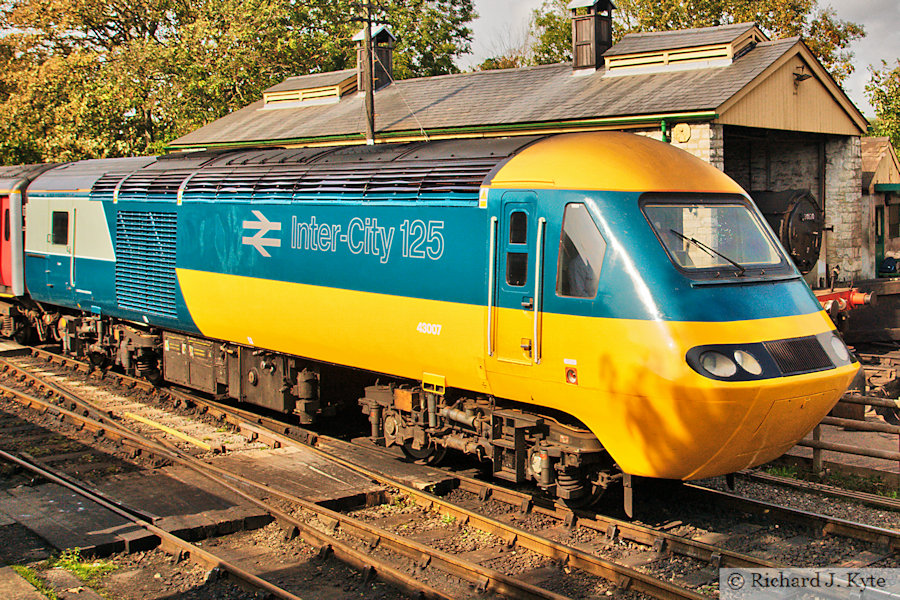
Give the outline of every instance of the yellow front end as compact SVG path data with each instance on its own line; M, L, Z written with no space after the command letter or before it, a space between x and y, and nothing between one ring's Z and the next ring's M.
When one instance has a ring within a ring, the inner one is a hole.
M740 322L712 323L655 322L611 319L588 319L558 315L545 315L545 353L540 365L530 367L540 375L529 381L522 368L499 368L489 375L494 392L509 397L529 397L535 404L551 406L576 416L592 430L622 470L633 475L675 479L697 479L732 472L769 461L784 453L809 432L836 403L860 367L856 364L801 375L741 382L718 381L700 375L689 366L684 357L689 349L711 343L729 344L752 343L814 335L834 330L825 312L806 315ZM574 364L579 378L576 385L565 382L565 366Z

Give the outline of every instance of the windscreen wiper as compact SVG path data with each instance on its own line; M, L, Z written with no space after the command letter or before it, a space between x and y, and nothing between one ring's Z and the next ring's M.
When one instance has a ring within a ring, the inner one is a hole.
M737 276L743 276L746 271L745 267L713 248L707 245L672 228L670 228L670 231L682 239L689 242L693 243L706 252L711 256L714 255L723 259L735 267L738 271Z

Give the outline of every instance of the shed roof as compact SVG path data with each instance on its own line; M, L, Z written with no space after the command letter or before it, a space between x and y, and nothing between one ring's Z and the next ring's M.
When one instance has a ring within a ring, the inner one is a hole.
M618 43L604 53L604 56L615 56L701 46L730 43L756 27L755 23L749 22L713 27L668 31L626 34Z
M337 71L290 77L285 80L266 89L263 93L290 91L323 87L335 86L350 78L356 77L356 69L345 69Z
M662 119L715 121L725 107L731 106L750 89L757 86L792 57L800 54L806 62L819 63L798 37L774 41L764 41L724 65L613 77L602 70L575 76L570 63L502 70L483 71L397 81L376 91L375 131L380 140L407 140L440 137L536 133L657 123ZM362 143L365 120L364 98L354 93L331 105L266 109L260 100L171 142L171 148L200 148L228 146ZM840 105L842 131L822 130L827 133L863 132L867 122L820 64L814 71L829 102ZM732 39L749 31L752 23L686 31L685 36L697 40ZM653 39L684 39L677 34L646 36ZM309 81L294 77L292 85L309 85Z

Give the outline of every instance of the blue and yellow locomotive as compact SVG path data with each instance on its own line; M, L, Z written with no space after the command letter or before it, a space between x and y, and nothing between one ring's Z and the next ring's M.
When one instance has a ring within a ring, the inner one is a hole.
M65 350L141 374L297 415L303 424L344 409L329 388L348 378L359 383L359 402L370 420L372 437L419 459L434 459L452 448L490 460L496 476L514 481L532 480L565 500L585 500L624 474L690 480L730 472L771 460L786 451L831 409L859 367L744 190L724 174L696 158L661 142L630 134L609 132L348 147L224 151L66 164L24 180L6 174L6 203L25 207L24 254L7 235L3 251L14 253L4 308L4 333L61 340Z

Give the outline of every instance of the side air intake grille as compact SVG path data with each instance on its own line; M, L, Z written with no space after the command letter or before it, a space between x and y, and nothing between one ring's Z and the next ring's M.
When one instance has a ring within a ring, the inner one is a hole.
M786 375L809 372L830 368L834 366L832 362L815 336L767 342L763 345L775 360L782 373Z
M120 307L143 313L173 318L177 317L176 300L176 276L175 269L177 218L176 213L134 211L118 211L116 225L116 272L115 276L117 301Z

